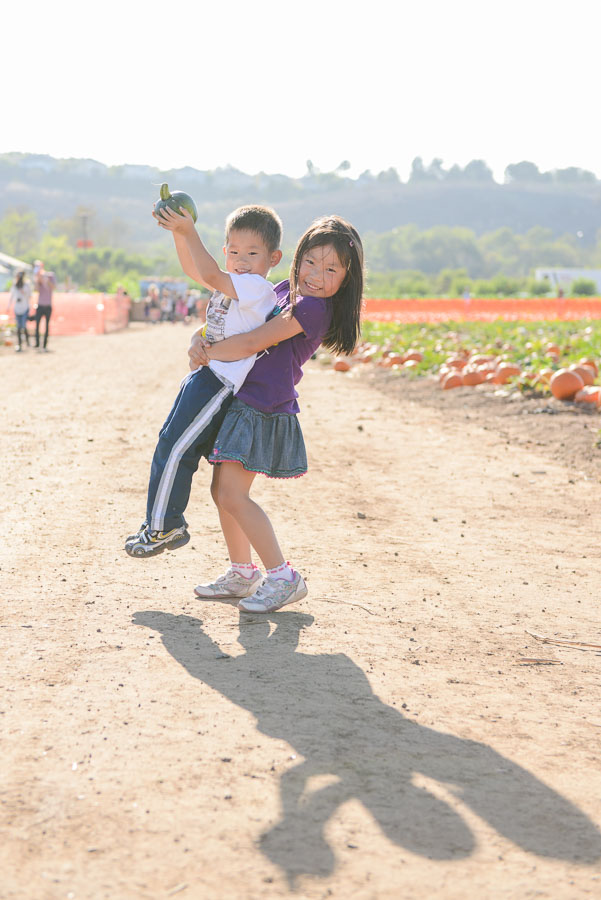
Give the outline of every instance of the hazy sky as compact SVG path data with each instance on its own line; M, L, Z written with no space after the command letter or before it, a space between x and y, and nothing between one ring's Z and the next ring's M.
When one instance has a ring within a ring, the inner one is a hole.
M374 0L350 3L311 0L297 4L271 0L202 0L73 2L69 0L31 4L10 0L3 21L0 150L46 153L59 157L90 157L109 164L131 163L209 169L230 164L244 171L303 175L308 158L322 171L332 170L343 160L351 161L350 175L395 167L404 179L414 157L442 157L446 166L483 157L500 181L506 164L529 158L543 170L574 165L592 170L601 178L599 95L599 52L600 0Z

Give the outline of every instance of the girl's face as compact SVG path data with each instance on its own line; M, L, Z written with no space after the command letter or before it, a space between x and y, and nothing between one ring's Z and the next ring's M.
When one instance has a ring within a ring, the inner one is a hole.
M314 247L304 253L301 259L298 275L298 290L301 295L322 298L329 298L336 294L344 281L346 274L346 269L342 264L333 246L330 244Z

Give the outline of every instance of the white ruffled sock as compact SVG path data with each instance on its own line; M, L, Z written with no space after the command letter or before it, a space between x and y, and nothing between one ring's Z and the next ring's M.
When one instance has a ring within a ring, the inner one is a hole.
M258 567L252 563L239 563L231 562L230 567L234 572L240 575L245 578L250 579L255 571L258 571Z
M266 569L267 575L276 579L284 579L290 582L294 580L294 570L287 561L277 567Z

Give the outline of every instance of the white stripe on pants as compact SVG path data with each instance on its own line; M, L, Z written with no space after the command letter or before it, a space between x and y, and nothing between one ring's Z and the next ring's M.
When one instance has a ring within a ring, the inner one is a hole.
M219 411L224 401L231 392L231 388L224 386L207 405L202 408L199 413L173 446L166 463L158 486L152 510L150 525L150 530L163 530L165 517L177 470L183 455L205 429L211 420Z

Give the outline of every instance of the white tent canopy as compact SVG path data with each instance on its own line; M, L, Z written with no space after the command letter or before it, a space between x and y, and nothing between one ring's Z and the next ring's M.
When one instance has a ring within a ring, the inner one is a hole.
M4 253L0 253L0 291L5 290L7 284L14 276L16 272L22 271L31 272L33 267L28 263Z
M0 265L6 270L18 270L31 271L33 267L30 264L6 254L0 252Z

